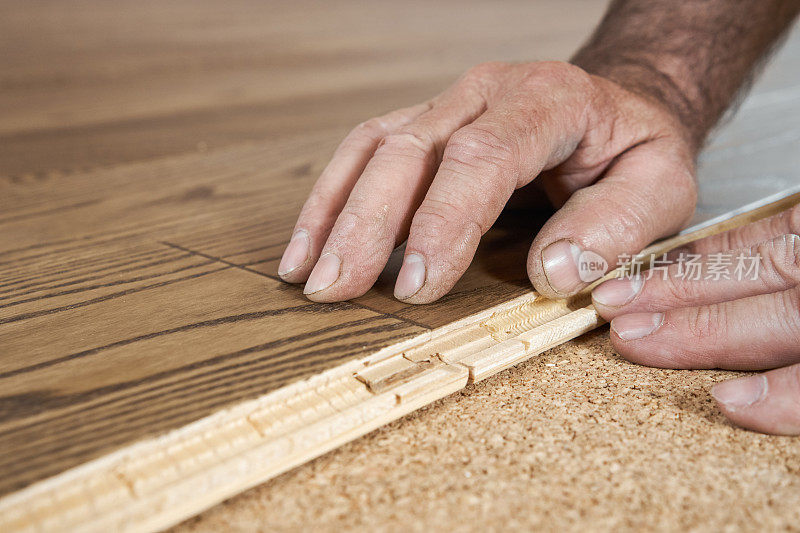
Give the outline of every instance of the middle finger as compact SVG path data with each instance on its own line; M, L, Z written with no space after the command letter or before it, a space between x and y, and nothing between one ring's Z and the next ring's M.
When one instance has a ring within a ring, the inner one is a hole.
M471 122L485 109L486 103L480 91L470 84L461 84L448 91L436 100L432 108L398 131L385 137L354 187L329 236L320 257L309 278L304 291L311 300L323 302L346 300L362 295L374 284L396 245L405 240L412 216L427 191L440 160L443 147L454 131Z

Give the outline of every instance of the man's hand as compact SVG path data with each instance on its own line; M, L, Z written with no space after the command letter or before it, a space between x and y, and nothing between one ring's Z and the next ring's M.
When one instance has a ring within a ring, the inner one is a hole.
M706 134L750 76L753 69L800 10L800 0L685 0L613 0L602 23L571 63L483 64L469 71L454 86L428 102L366 121L348 135L316 184L301 213L279 267L281 278L293 283L306 282L305 293L314 301L327 302L359 297L375 282L393 248L407 239L404 262L395 287L395 297L411 303L431 302L447 292L468 267L482 234L492 225L513 191L537 179L559 211L534 239L526 266L534 287L548 297L570 296L585 286L574 261L584 250L600 254L611 266L619 255L636 253L651 241L680 229L695 206L694 157Z
M656 274L646 280L641 276L610 280L593 289L594 306L604 318L611 321L611 340L617 351L627 359L644 365L669 368L717 368L741 370L780 369L719 384L712 391L723 413L738 425L759 431L776 434L800 435L800 235L800 205L774 217L693 243L682 251L685 257L702 253L702 261L695 262L691 276L685 262L679 261L669 266L666 277ZM743 271L734 276L735 268L739 265L757 264L757 277ZM733 263L721 271L711 272L715 257Z
M513 191L536 180L559 210L533 240L527 267L533 286L550 298L573 295L592 280L580 274L576 261L583 251L598 254L612 267L623 254L635 254L655 239L676 232L689 218L695 205L694 158L708 132L800 10L800 0L613 0L602 23L571 63L485 64L472 69L447 91L428 102L369 120L349 133L307 199L278 270L283 279L297 283L307 281L304 292L314 301L327 302L359 297L374 283L393 249L407 239L405 258L395 286L395 297L411 303L431 302L447 292L468 267L482 234L492 225ZM595 302L602 314L612 319L612 339L620 353L636 361L657 366L749 369L779 367L797 362L800 327L798 312L797 236L784 236L756 250L769 260L759 280L741 284L665 281L608 282L594 291ZM746 427L777 433L800 433L800 369L792 367L718 386L714 392L725 414ZM797 212L781 219L696 245L698 250L720 250L750 246L767 238L797 232Z
M652 241L678 231L693 213L695 203L694 152L689 133L672 113L655 98L637 93L568 63L548 62L521 64L490 63L473 68L443 94L424 104L401 110L364 122L348 135L317 182L300 216L278 272L287 282L306 282L305 292L311 300L326 302L349 299L364 294L375 282L393 249L407 239L404 261L395 286L395 297L411 303L428 303L446 294L469 266L481 236L489 229L515 189L528 185L537 176L552 202L562 206L534 239L527 266L534 287L551 298L573 294L593 280L580 278L575 260L583 250L598 253L612 266L620 254L637 252Z

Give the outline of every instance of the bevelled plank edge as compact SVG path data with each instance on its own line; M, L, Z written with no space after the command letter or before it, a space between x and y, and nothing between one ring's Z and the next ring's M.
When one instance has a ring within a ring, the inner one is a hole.
M553 315L572 312L564 303L544 300L532 292L502 304L396 344L255 399L218 412L156 438L142 441L30 486L0 500L0 529L4 531L35 531L60 529L142 531L156 530L177 523L226 498L262 482L466 386L469 378L468 367L448 360L450 353L464 355L460 338L488 339L488 344L499 346L506 338L498 332L497 321L506 323L509 337L537 316L548 321ZM365 379L381 379L381 371L406 373L387 380L384 388L371 388ZM476 349L486 350L485 343L476 343ZM414 354L416 359L407 358L405 354Z
M42 531L71 529L85 531L151 531L173 525L217 503L465 387L468 382L483 379L596 327L602 322L591 305L575 307L585 302L586 294L568 302L547 301L532 292L447 325L406 340L255 399L218 412L166 434L126 447L0 499L0 531ZM798 193L701 230L658 243L646 251L662 253L689 242L770 215L798 203Z

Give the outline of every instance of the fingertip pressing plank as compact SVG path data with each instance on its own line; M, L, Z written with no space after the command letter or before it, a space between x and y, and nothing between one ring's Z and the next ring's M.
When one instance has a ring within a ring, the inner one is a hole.
M150 531L170 526L210 506L466 386L468 382L484 379L591 329L602 323L592 306L574 307L586 294L571 302L551 302L531 293L383 349L363 359L351 361L248 402L223 410L155 439L149 439L30 486L0 500L0 531L37 531L73 528L88 531ZM768 216L799 202L800 193L787 200L765 206L736 219L740 224ZM663 252L687 242L684 235L657 244ZM697 239L734 226L728 222L721 226L708 227L693 235Z

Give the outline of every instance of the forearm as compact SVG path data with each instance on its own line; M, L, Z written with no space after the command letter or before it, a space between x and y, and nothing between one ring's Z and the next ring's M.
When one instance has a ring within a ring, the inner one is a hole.
M800 10L800 0L688 0L679 2L671 0L614 0L600 25L590 39L575 55L572 62L593 74L604 76L630 89L656 98L669 108L685 126L696 148L700 146L708 132L751 78L759 63L789 26Z

